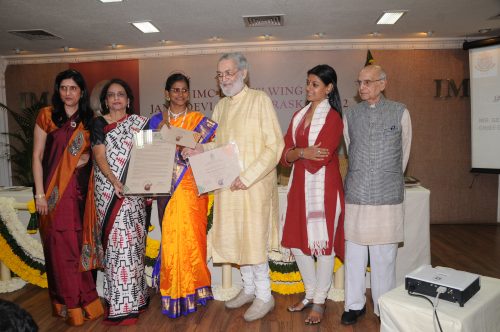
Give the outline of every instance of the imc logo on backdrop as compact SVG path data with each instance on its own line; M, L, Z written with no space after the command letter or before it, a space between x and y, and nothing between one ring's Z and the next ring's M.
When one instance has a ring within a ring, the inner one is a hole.
M435 93L434 97L437 98L466 97L470 97L470 79L466 78L465 80L464 78L458 86L454 79L434 79L435 87Z

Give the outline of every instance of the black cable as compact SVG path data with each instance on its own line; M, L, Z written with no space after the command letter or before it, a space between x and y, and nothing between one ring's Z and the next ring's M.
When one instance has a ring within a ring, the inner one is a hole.
M439 328L440 332L443 332L440 322L437 312L434 308L434 304L428 297L418 294L412 293L410 289L409 288L408 293L411 296L418 297L422 298L426 300L430 303L433 308L433 311L435 316L438 323Z

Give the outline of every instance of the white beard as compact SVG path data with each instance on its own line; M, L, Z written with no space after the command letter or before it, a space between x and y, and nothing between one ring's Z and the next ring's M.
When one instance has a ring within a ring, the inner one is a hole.
M242 76L238 74L238 77L231 85L225 86L221 83L220 82L220 87L225 96L231 97L239 93L244 87L244 80Z

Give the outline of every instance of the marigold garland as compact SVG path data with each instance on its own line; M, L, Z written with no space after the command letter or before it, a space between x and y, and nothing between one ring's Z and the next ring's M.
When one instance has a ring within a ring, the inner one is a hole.
M47 286L47 281L44 264L29 257L12 236L3 219L0 224L0 258L8 268L24 280L30 283L46 288ZM301 280L301 275L295 262L283 262L270 259L269 264L270 268L271 288L274 292L281 294L292 294L304 292L304 286ZM160 248L160 241L147 236L145 259L146 270L149 270L154 264ZM209 199L207 215L207 233L212 228L214 195L209 193ZM27 202L27 209L31 212L34 207L34 201ZM336 260L336 269L341 266L341 262ZM19 220L14 221L19 223Z
M0 293L4 293L11 292L18 290L22 288L26 285L26 282L20 278L16 277L9 280L6 280L0 281Z
M298 283L299 282L289 283L281 283L271 282L271 290L279 294L286 295L292 294L301 293L305 291L304 286L302 282Z
M36 212L36 209L35 200L34 199L30 200L27 204L27 209L30 214L32 214Z
M5 265L8 268L23 280L30 283L46 288L47 284L43 255L41 251L41 244L27 235L26 235L24 226L22 226L18 218L17 212L14 208L15 199L0 197L0 259ZM8 291L16 290L20 283L10 283L14 288L9 287ZM30 202L26 204L28 209L32 209Z
M35 270L38 270L42 275L45 271L45 266L39 262L35 261L28 256L20 246L16 243L11 234L7 231L3 221L3 219L0 224L0 236L5 244L5 253L3 249L1 254L10 253L7 255L14 255L21 261L26 265Z
M10 233L2 216L0 216L0 236L4 241L5 245L8 252L15 256L26 265L35 270L38 270L41 275L45 272L45 265L33 259L17 242L11 233ZM2 249L2 254L4 251ZM29 282L31 281L25 280Z
M213 193L209 193L208 195L209 199L207 213L207 229L206 233L208 234L213 224L213 211L214 199L214 195Z
M47 278L45 273L42 274L41 271L32 268L24 262L16 255L12 252L11 248L6 240L0 234L0 260L13 272L19 276L19 277L28 282L47 289Z
M302 282L302 280L300 272L295 272L283 273L275 271L270 271L270 275L271 281L276 282Z
M289 273L298 272L299 270L297 265L295 261L291 262L285 262L277 261L270 259L269 260L269 266L271 271L274 271L279 272L284 274Z

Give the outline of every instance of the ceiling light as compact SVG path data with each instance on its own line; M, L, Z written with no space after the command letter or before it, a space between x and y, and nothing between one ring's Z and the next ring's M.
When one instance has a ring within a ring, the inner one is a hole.
M318 32L313 35L317 38L323 38L325 34L324 32Z
M162 39L161 41L160 39L160 44L165 45L168 43L168 40Z
M221 40L221 37L219 36L215 35L211 37L208 39L211 41L217 41Z
M401 10L397 11L385 11L379 18L376 23L377 24L394 24L408 11L404 10Z
M272 35L270 34L264 34L262 37L266 40L270 40L270 39Z
M491 29L489 28L486 28L478 30L479 33L487 33L491 31Z
M69 47L68 46L64 46L63 49L64 52L69 52Z
M121 2L124 0L99 0L100 2L105 3Z
M431 37L434 33L434 31L427 31L426 33L427 37Z
M371 32L370 35L374 37L378 36L381 34L379 32L375 31L373 32Z
M116 43L112 43L111 46L111 48L114 49L112 50L117 49L117 44Z
M14 50L15 54L20 54L21 52L21 50L19 48L15 48Z
M147 21L142 21L138 22L131 22L132 26L133 25L142 32L145 33L154 33L159 32L159 29L152 24L151 22Z

